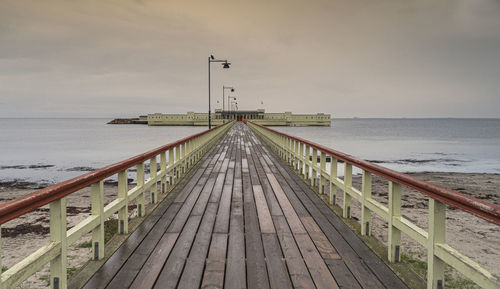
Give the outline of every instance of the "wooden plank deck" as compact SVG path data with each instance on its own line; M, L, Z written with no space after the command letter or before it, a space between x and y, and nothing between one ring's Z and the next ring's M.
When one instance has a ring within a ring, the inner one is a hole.
M242 123L237 123L216 147L194 169L192 176L172 202L164 202L137 229L89 281L84 288L318 288L407 288L402 282L316 195L289 167L276 156Z

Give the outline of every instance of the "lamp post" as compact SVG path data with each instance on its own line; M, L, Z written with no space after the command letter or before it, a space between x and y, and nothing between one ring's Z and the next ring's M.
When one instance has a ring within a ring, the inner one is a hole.
M210 97L211 91L210 86L211 82L210 81L210 77L211 63L214 62L218 62L222 63L223 68L226 69L230 68L230 64L232 64L227 61L229 60L222 60L214 59L216 58L212 55L211 54L208 58L208 105L209 103L208 112L208 127L210 130L211 126L211 116Z
M225 90L228 89L230 89L231 92L234 92L235 91L234 87L229 87L223 86L223 108L222 110L224 111L225 93ZM229 103L228 104L229 106Z
M230 111L231 110L231 106L230 101L231 99L236 101L236 97L228 96L228 110Z

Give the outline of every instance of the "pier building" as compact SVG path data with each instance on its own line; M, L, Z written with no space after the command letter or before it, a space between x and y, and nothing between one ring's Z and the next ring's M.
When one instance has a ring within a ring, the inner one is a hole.
M216 109L212 116L211 121L213 125L218 125L233 120L250 120L260 125L273 126L331 126L331 115L323 113L309 114L293 114L292 112L272 113L267 112L263 109L251 110L226 110ZM147 123L151 126L173 126L177 125L196 126L204 126L208 125L208 113L202 113L188 112L185 114L168 114L156 113L147 115Z

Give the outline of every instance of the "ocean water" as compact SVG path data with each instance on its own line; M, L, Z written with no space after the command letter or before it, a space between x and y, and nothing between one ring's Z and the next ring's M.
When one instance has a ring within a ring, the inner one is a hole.
M359 158L371 161L392 169L403 172L453 172L476 173L500 173L500 119L332 119L332 127L275 127L275 129L304 138Z
M275 127L276 129L305 138L343 152L404 172L434 171L493 173L500 173L500 119L333 119L331 127ZM206 129L205 127L150 127L143 125L106 125L107 119L0 119L0 182L20 180L47 185L59 182L124 159Z

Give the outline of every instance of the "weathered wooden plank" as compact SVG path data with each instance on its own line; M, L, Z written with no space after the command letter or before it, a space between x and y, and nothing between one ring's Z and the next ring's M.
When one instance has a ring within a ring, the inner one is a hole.
M295 234L302 234L306 232L296 212L290 202L285 193L279 184L276 178L272 173L267 173L267 177L271 185L273 190L287 220L291 230Z
M275 231L270 212L261 186L259 185L253 185L253 189L257 210L261 233L275 233Z
M281 250L279 242L276 234L262 234L262 240L264 247L266 258L267 267L270 285L270 288L275 289L288 288L292 288L292 285Z
M210 247L209 255L207 260L202 283L201 288L207 289L212 288L222 288L224 284L224 280L225 264L227 248L227 241L228 235L224 233L214 233L212 236L212 241Z
M228 248L226 272L225 273L225 288L231 289L234 288L246 288L246 276L245 251L244 228L243 210L242 189L241 168L241 164L239 164L239 160L241 160L241 155L237 150L236 154L235 173L234 186L233 190L231 211Z
M206 208L206 211L204 215L191 250L177 288L199 288L203 274L203 270L209 247L212 234L212 231L215 220L217 209L217 203L209 203Z
M358 289L362 288L359 283L342 260L328 259L324 261L326 262L331 273L334 277L340 288Z
M258 219L252 186L248 170L243 173L244 213L245 227L245 242L246 252L249 252L246 257L247 282L249 288L269 288L269 282L267 272L263 246L262 243Z
M294 234L293 235L301 252L307 266L310 272L314 282L317 288L339 288L325 263L308 234Z
M284 216L272 216L277 234L290 276L294 288L315 288L314 284L296 243Z
M135 281L131 284L130 289L148 289L153 287L155 282L163 267L163 265L167 259L174 245L178 238L179 233L165 233L160 241L153 251L144 265L140 271L135 277Z
M321 255L325 259L340 259L340 257L337 253L330 242L323 233L312 217L301 217L301 221L306 229Z
M187 221L185 226L182 231L162 270L159 275L154 287L152 288L176 288L178 282L184 266L186 259L191 247L202 217L197 215L198 216L190 216Z
M133 282L135 277L139 272L148 259L148 257L155 248L169 224L170 224L181 206L181 203L174 203L165 213L150 231L141 243L135 250L133 254L129 258L107 286L108 289L128 287Z

